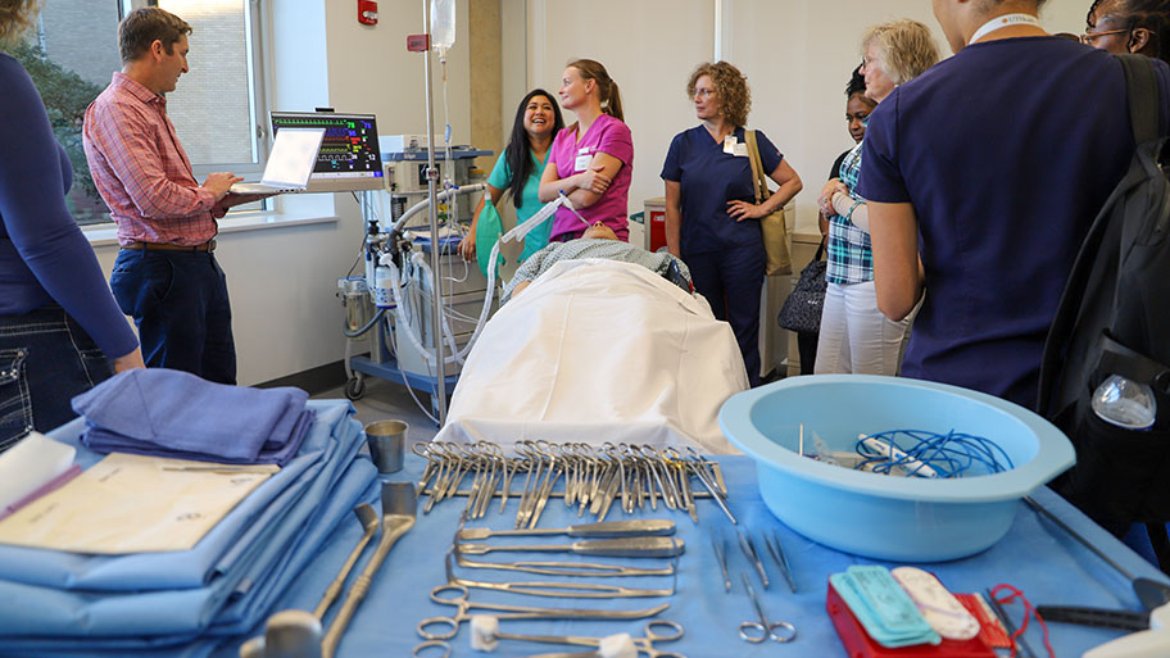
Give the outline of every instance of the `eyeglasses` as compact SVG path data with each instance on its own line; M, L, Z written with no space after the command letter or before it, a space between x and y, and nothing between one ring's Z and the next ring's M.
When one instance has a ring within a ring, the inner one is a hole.
M1115 30L1110 30L1092 33L1085 33L1080 36L1080 43L1087 45L1092 45L1093 41L1101 37L1118 34L1129 33L1130 29L1117 29Z
M700 97L704 98L714 96L715 94L715 90L709 89L695 88L693 95L695 97Z

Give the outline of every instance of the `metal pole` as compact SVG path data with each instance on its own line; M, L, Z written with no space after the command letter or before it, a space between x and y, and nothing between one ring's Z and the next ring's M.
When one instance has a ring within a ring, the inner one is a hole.
M426 132L428 147L428 168L427 172L429 207L429 223L431 235L432 305L431 324L434 341L437 405L437 414L440 428L445 425L447 406L445 383L445 366L443 352L442 327L442 302L440 268L440 243L438 234L437 193L436 189L438 173L435 163L435 151L433 121L430 34L431 36L431 17L429 11L429 0L422 0L424 23L424 31L427 36L428 47L425 53L424 66L425 99L426 107Z

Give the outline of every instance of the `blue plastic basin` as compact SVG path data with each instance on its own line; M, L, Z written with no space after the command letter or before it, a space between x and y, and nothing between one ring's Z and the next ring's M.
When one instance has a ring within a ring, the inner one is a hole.
M1053 425L1031 411L998 398L958 387L910 379L859 375L798 376L735 395L722 406L718 420L728 440L757 462L760 495L772 513L789 527L815 541L838 550L879 559L906 562L942 561L964 557L988 548L1007 534L1021 498L1075 464L1075 453L1067 438ZM859 434L898 429L963 432L995 441L1011 459L1015 468L1001 473L954 479L905 478L862 472L816 461L797 453L801 423L804 427L804 451L812 453L814 431L832 450L851 450Z

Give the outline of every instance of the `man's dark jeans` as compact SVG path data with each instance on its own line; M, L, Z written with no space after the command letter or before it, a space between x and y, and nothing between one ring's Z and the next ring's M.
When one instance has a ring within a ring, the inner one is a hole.
M162 367L190 372L214 383L236 384L236 357L231 326L231 313L225 275L211 252L160 251L123 249L118 254L111 276L111 289L122 311L133 318L137 326L144 359L148 367Z

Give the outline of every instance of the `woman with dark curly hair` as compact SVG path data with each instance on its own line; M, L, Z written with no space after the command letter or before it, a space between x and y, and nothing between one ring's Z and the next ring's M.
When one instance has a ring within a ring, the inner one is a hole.
M773 143L760 130L755 133L763 168L780 187L764 203L756 204L752 171L745 140L745 127L751 107L750 91L745 76L734 66L726 62L701 64L691 75L686 88L701 124L673 137L661 174L665 182L667 247L672 254L683 259L690 270L696 290L707 299L716 318L729 322L736 336L752 386L760 382L760 358L758 350L760 295L765 273L766 256L759 221L791 200L803 187L799 176Z
M0 53L0 161L0 452L31 430L48 431L74 417L69 400L109 376L111 372L144 365L137 340L117 306L105 281L94 253L66 206L65 195L71 184L72 169L67 154L55 140L43 102L28 73L13 57ZM38 0L0 0L0 47L19 38L35 18Z
M1086 16L1086 32L1080 37L1083 43L1115 54L1136 53L1170 62L1170 44L1165 43L1170 36L1170 0L1095 0Z

